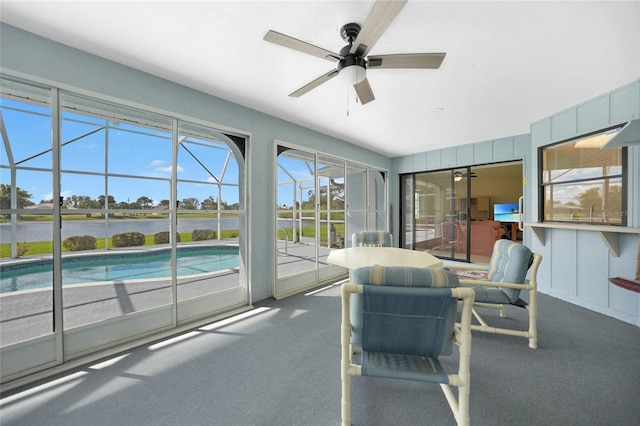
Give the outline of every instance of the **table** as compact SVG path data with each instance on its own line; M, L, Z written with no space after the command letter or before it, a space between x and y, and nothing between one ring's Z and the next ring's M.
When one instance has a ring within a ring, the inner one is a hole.
M343 249L333 250L328 254L327 263L348 268L350 272L359 267L379 265L384 266L396 266L429 267L434 268L443 266L443 262L436 257L426 252L392 247L353 247Z

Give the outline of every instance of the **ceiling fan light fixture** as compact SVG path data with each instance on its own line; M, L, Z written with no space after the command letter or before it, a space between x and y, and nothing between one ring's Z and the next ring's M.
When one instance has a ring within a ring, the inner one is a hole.
M357 84L363 81L366 77L366 69L359 65L353 65L347 66L341 69L339 73L341 79L347 83L352 85Z
M461 172L455 172L454 175L454 181L457 182L461 181L463 176Z

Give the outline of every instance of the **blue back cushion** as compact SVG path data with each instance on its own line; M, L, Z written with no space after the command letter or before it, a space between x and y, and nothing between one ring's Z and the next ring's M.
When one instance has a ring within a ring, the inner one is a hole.
M491 259L489 264L488 277L489 281L521 284L525 282L527 272L533 260L532 252L525 245L508 240L501 239L495 243ZM519 299L520 289L501 289L513 304Z
M458 281L454 274L440 269L372 266L353 270L353 283L366 285L363 295L353 294L351 304L352 343L362 346L363 350L398 353L420 356L436 357L440 354L450 354L452 349L452 337L457 307L457 302L451 295L449 288L458 286Z
M392 234L384 231L363 231L356 233L352 234L352 247L366 246L383 247L390 247L393 245L392 238Z

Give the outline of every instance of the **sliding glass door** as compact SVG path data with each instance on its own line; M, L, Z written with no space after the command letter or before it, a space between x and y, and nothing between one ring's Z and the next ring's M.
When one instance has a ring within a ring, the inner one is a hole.
M401 188L401 246L408 249L425 250L441 258L482 263L487 263L492 253L493 245L497 239L506 238L517 240L521 238L516 229L500 212L506 206L516 206L523 191L522 162L510 162L403 175L400 180Z
M350 235L355 232L371 229L387 230L387 197L386 172L328 155L280 144L276 153L276 198L275 249L276 283L273 291L275 298L282 298L329 281L344 274L344 269L326 263L326 258L331 250L350 246Z
M403 240L401 245L406 248L429 251L441 257L459 260L467 260L467 244L468 196L467 179L459 179L468 172L462 169L407 175L402 177L401 181L402 189L401 224Z

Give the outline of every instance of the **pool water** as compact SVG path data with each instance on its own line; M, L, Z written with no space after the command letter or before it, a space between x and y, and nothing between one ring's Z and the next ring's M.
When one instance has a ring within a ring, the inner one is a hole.
M64 258L62 266L62 279L63 285L109 281L126 281L157 278L171 278L171 254L169 250L159 252L145 253L133 255L101 255L70 259ZM178 250L177 267L177 277L192 275L211 273L222 270L235 268L239 267L238 248L207 248L196 250ZM0 293L5 293L18 291L51 287L53 282L51 261L44 262L40 261L33 264L14 269L5 267L0 276Z

